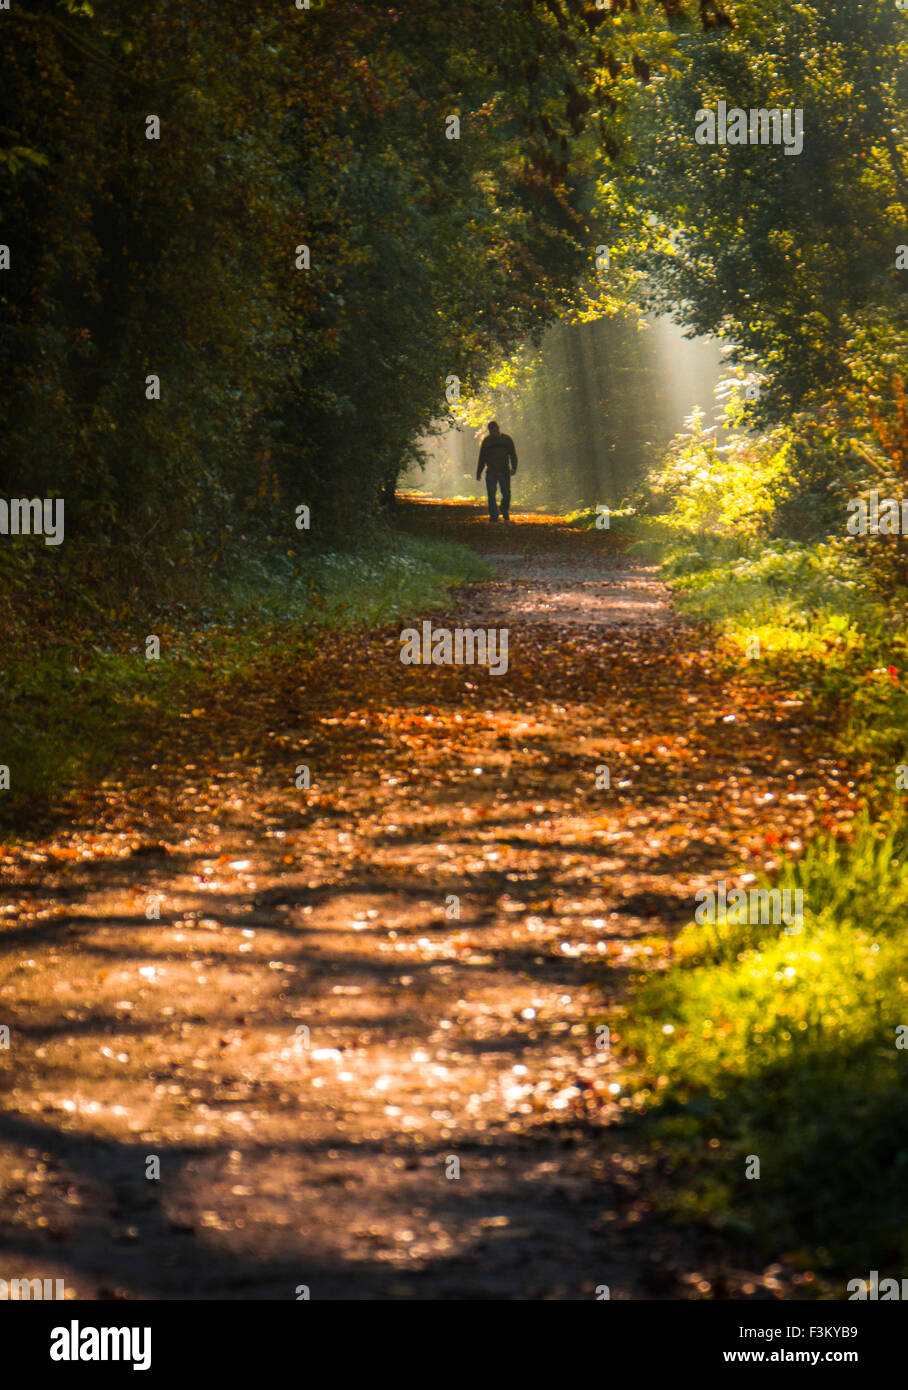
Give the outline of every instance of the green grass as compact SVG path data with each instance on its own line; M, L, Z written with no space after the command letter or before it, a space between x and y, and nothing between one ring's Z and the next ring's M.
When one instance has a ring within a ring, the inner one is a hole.
M635 516L634 508L629 506L609 509L608 516L609 524L607 528L601 526L602 514L594 507L582 506L575 510L569 511L564 516L565 524L582 529L595 529L608 530L620 535L632 535L636 533Z
M0 678L0 763L10 768L11 789L0 793L0 825L9 831L27 811L40 811L52 797L80 783L107 775L124 758L141 751L144 736L161 730L213 683L222 684L278 657L301 660L321 630L390 622L401 613L423 612L439 604L448 585L482 578L488 569L472 551L458 545L389 532L352 552L323 552L306 558L238 553L220 575L210 576L200 602L171 602L155 610L133 595L128 610L108 621L93 597L83 593L66 620L53 611L54 643L42 643L40 631L18 643ZM161 661L145 659L145 638L153 633L161 639ZM19 634L28 628L24 597Z
M784 682L815 703L836 730L840 748L859 772L869 792L884 793L895 788L897 766L908 761L908 626L904 598L898 601L875 591L872 571L854 544L841 540L806 543L782 539L768 541L746 536L694 535L651 522L642 544L658 548L681 610L718 628L734 661L748 659L752 674ZM759 660L746 657L754 638L759 639Z
M908 1257L908 1106L908 1052L897 1047L897 1030L908 1023L908 835L904 823L887 836L865 822L851 846L824 836L774 879L777 886L804 890L804 929L788 935L783 926L688 925L678 939L676 964L638 990L623 1034L634 1056L639 1099L647 1107L653 1139L668 1148L673 1170L667 1203L676 1215L754 1239L769 1259L788 1258L794 1268L810 1268L829 1281L862 1275L872 1267L900 1274ZM759 1181L745 1177L745 1161L754 1154L760 1161Z
M788 934L783 926L690 923L677 940L670 970L639 985L623 1032L651 1140L670 1157L667 1205L677 1216L747 1238L771 1260L787 1259L793 1269L812 1269L831 1296L842 1297L844 1280L878 1269L900 1276L908 1263L908 1052L897 1047L897 1028L908 1023L908 826L896 769L908 760L908 663L903 612L877 594L862 556L845 541L802 543L740 535L695 534L662 517L638 527L639 545L662 556L679 604L688 614L719 629L730 664L740 668L753 637L760 638L760 659L748 662L751 673L803 694L826 720L880 823L863 818L851 840L825 835L811 843L798 863L788 863L765 885L804 891L804 929ZM760 1180L744 1176L749 1155L760 1158Z

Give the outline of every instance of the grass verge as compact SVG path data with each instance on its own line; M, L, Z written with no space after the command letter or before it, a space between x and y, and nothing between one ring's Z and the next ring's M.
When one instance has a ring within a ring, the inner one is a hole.
M25 594L19 599L20 614L6 615L13 637L0 682L0 764L9 769L9 789L0 793L0 829L8 836L20 822L40 816L53 798L78 785L103 777L122 759L141 750L146 736L159 734L189 703L202 704L204 691L281 657L302 659L320 632L327 629L390 622L401 612L418 612L438 606L448 585L483 578L487 567L470 549L454 544L391 532L352 552L322 552L306 558L241 553L207 582L203 596L156 606L135 596L112 612L97 596L81 591L76 602L43 605L41 626L30 625ZM160 642L160 659L147 659L148 638ZM44 640L43 625L52 632L52 641Z
M645 1130L668 1164L665 1205L674 1215L752 1242L769 1259L785 1263L809 1296L844 1297L848 1278L866 1278L871 1267L899 1278L908 1261L908 938L908 824L901 805L899 766L908 763L908 697L903 686L908 666L902 620L874 594L859 554L841 542L806 543L691 534L658 520L642 527L641 544L664 548L665 569L684 611L719 628L731 662L751 661L755 673L805 697L834 724L839 747L877 813L876 824L867 813L846 835L822 835L763 885L803 892L802 926L691 922L676 939L670 970L638 985L623 1032Z

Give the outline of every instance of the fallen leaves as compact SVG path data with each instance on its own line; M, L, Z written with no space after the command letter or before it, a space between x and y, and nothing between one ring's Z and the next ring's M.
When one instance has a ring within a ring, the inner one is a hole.
M503 1167L488 1180L523 1187L527 1143L554 1122L595 1129L597 1149L608 1146L607 1117L635 1103L623 1090L614 1053L596 1054L592 1022L607 1019L617 1051L621 1002L629 977L664 965L670 933L693 912L695 885L763 865L772 853L805 842L814 824L848 825L854 797L794 698L726 674L699 630L668 622L660 628L565 620L547 608L545 621L514 622L508 672L400 665L396 629L324 634L304 665L284 659L232 680L229 700L201 691L173 746L161 746L76 809L70 829L5 850L2 932L12 932L3 1017L26 1017L45 1054L21 1040L11 1106L24 1115L65 1108L90 1154L92 1137L215 1154L196 1195L188 1174L177 1179L181 1231L215 1226L227 1251L253 1210L269 1238L287 1213L339 1259L350 1257L349 1232L378 1222L434 1200L436 1174L403 1185L392 1166L405 1136L419 1135L427 1149L506 1136ZM534 1202L548 1205L566 1164L562 1153L525 1210L521 1251L535 1249ZM533 562L542 565L548 545L576 556L587 544L534 521ZM326 1155L340 1136L358 1166L348 1195ZM455 627L476 608L480 591L461 591L433 621ZM242 1183L222 1175L223 1149L243 1155ZM313 786L297 790L291 776L304 746ZM166 905L160 921L144 920L144 897L157 893ZM343 1220L322 1215L333 1173ZM611 768L611 787L595 787L598 764ZM299 1046L296 1027L311 1029L312 1049ZM77 1100L64 1095L75 1074L81 1082ZM441 1266L442 1238L426 1247ZM595 1187L587 1162L580 1191Z

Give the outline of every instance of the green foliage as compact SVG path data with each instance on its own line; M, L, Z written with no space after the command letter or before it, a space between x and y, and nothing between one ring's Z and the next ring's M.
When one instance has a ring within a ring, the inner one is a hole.
M908 92L905 26L894 9L871 0L709 4L659 2L595 9L584 0L531 0L504 13L494 0L463 0L455 26L443 0L379 9L344 0L306 13L252 0L229 19L203 0L173 0L139 11L124 0L42 2L10 11L0 109L0 231L13 256L2 283L6 331L0 347L0 493L66 496L70 531L118 548L109 560L152 587L163 568L210 561L234 535L275 535L302 500L313 508L324 536L362 522L414 457L417 439L445 415L448 377L479 399L486 375L530 351L558 315L589 328L604 313L612 326L641 295L685 313L695 328L724 330L742 358L759 366L766 386L756 417L794 405L835 411L868 447L874 417L886 424L892 375L905 367L904 284L892 265L906 210L905 136L896 118ZM695 146L694 112L720 96L744 103L805 106L805 154ZM643 460L639 400L615 377L607 428L573 441L588 503L611 468L616 501ZM600 385L572 358L567 392L553 387L544 409L556 438L577 435L573 416L600 417ZM791 525L816 526L823 499L809 479L807 501L792 503ZM618 333L612 361L641 374L630 339ZM148 374L161 377L161 401L144 399ZM144 138L150 112L162 118L162 140ZM611 249L608 273L594 270L598 244ZM461 139L445 139L446 120L460 117ZM309 246L310 269L296 269L296 247ZM583 332L572 332L572 350L583 357Z
M904 1136L905 1052L896 1048L896 1029L908 1021L908 951L903 928L908 899L908 824L898 772L908 761L908 656L906 592L881 587L879 557L844 533L844 490L867 460L851 437L833 437L823 422L804 417L765 436L737 435L726 453L692 430L649 482L643 505L664 510L637 521L644 543L658 548L682 610L722 631L730 668L786 687L805 704L805 716L824 727L882 824L865 817L845 833L821 834L796 862L786 862L763 886L804 891L804 929L788 934L782 926L691 923L675 942L673 966L637 991L623 1037L636 1058L640 1102L649 1110L653 1140L670 1148L670 1205L677 1216L755 1240L766 1256L818 1273L820 1289L869 1267L898 1266L908 1254L908 1210L903 1179L908 1160ZM748 471L751 495L763 502L756 517L743 509ZM745 1160L754 1154L762 1161L759 1181L745 1178ZM696 466L707 471L702 493L696 487Z
M689 925L677 941L675 966L639 992L624 1031L624 1041L637 1056L640 1098L672 1156L671 1205L678 1215L756 1238L767 1256L789 1255L795 1265L844 1279L870 1267L900 1266L908 1254L908 1204L904 1180L908 1159L904 1130L904 1096L908 1052L896 1048L897 1029L908 1021L908 949L903 926L908 903L908 824L901 813L888 835L864 822L851 844L829 836L816 841L798 863L785 865L774 886L804 891L804 930L787 935L783 926ZM762 1161L759 1181L745 1179L745 1158L753 1153Z
M595 530L607 530L612 533L629 538L637 534L636 510L630 505L608 510L608 528L601 526L602 516L596 509L584 508L565 514L563 519L565 524L582 529Z
M908 217L908 131L900 117L908 102L908 30L895 6L872 0L739 0L727 8L734 23L703 36L680 35L664 79L640 91L636 120L642 157L627 173L626 198L650 211L659 229L646 256L658 301L674 312L683 304L685 320L700 331L723 331L743 363L756 364L765 375L760 411L764 420L782 420L794 410L815 409L832 401L866 427L867 406L852 395L864 375L855 359L864 326L876 319L882 307L895 338L904 342L908 296L894 259ZM696 112L722 99L738 108L796 108L804 110L804 147L801 155L787 156L777 147L698 145L694 137Z
M647 479L648 505L657 511L670 506L672 520L680 527L699 532L755 534L763 530L779 499L792 490L793 482L788 465L792 444L792 432L781 428L755 439L742 431L745 403L741 384L733 377L721 385L717 394L724 403L720 425L706 426L704 411L696 410L686 423L686 430L674 438L660 467ZM726 442L720 442L720 430L728 436Z
M287 524L300 501L312 508L323 538L370 517L379 491L409 464L416 440L445 407L445 378L456 373L467 391L495 356L542 329L571 298L589 259L588 200L602 156L579 143L590 102L576 85L599 45L582 4L522 6L503 27L500 7L489 0L464 0L455 25L441 0L381 11L345 0L308 13L253 0L229 16L202 0L168 0L145 11L121 0L93 4L44 2L9 13L0 106L1 237L11 247L11 269L2 276L6 330L0 350L0 493L65 496L69 534L106 539L150 588L162 568L211 560L234 535L265 536ZM148 115L161 118L161 139L145 139ZM461 140L444 138L451 113L462 121ZM146 400L145 381L160 377L161 400ZM310 247L310 269L296 268L300 245Z

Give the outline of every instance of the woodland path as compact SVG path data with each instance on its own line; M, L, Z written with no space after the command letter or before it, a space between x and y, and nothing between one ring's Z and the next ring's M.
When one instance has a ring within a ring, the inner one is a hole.
M5 1107L0 1124L0 1276L63 1277L70 1297L292 1299L303 1284L314 1298L549 1299L611 1297L768 1296L774 1277L743 1255L732 1261L709 1236L673 1229L652 1207L660 1156L641 1147L621 1067L621 1020L633 976L666 965L671 934L690 917L696 888L761 864L807 837L835 772L817 767L816 735L797 703L722 669L709 636L677 619L653 569L627 560L616 538L523 513L492 529L476 507L440 504L403 507L403 525L469 542L490 557L494 579L451 593L433 626L508 625L509 671L497 677L480 668L402 666L398 654L401 627L326 636L304 670L281 668L214 693L181 740L122 773L119 784L75 800L72 828L4 851L0 925L0 1019L12 1029L11 1050L0 1053ZM313 768L308 792L292 786L297 763ZM612 1029L612 1049L596 1050L596 1024ZM598 764L610 767L611 789L595 789ZM149 1155L160 1157L160 1180L145 1178ZM445 916L450 894L460 899L460 920ZM152 897L160 896L160 921L145 918Z

